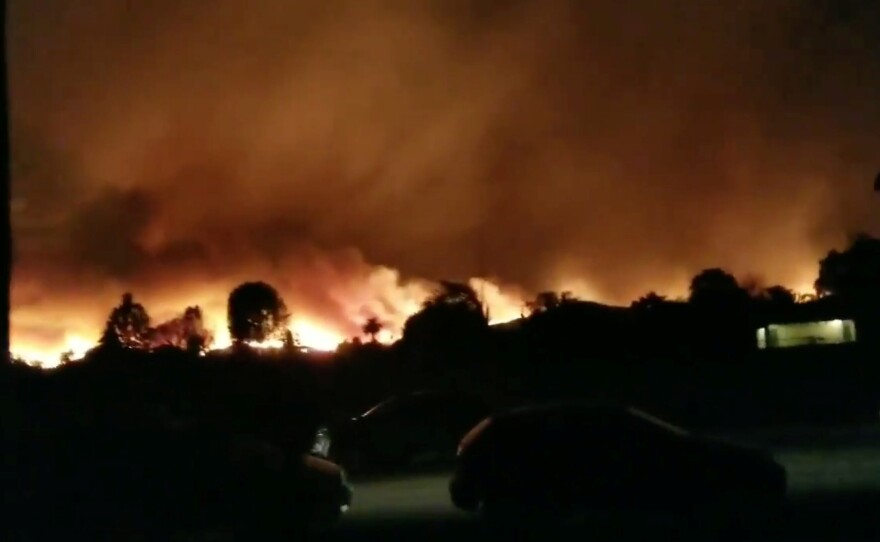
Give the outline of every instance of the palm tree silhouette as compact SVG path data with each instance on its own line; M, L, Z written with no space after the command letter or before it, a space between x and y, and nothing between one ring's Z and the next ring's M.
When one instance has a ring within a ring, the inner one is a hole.
M370 337L372 343L377 343L377 336L382 330L385 326L375 317L371 317L362 325L362 332L366 335Z

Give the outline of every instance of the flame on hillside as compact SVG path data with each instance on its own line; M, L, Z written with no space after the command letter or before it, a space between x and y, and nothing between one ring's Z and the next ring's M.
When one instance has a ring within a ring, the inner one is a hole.
M344 289L340 291L340 301L346 321L324 323L314 318L294 315L288 327L297 346L305 350L327 352L333 351L347 339L363 335L357 331L369 317L376 317L383 326L375 338L381 344L389 344L400 338L406 319L420 309L423 303L433 293L434 285L427 282L413 281L389 290L387 273L392 272L396 281L396 271L378 267L368 280L367 290L381 285L382 294L379 301ZM32 365L48 368L56 367L64 360L80 360L97 345L97 341L87 339L83 334L69 334L59 343L44 345L13 341L13 355ZM490 324L504 323L521 317L527 298L523 292L504 287L490 280L475 278L467 282L479 294L489 314ZM221 308L212 306L205 310L205 327L209 338L208 351L227 350L233 343ZM285 347L282 339L269 339L264 341L248 341L248 346L260 350L278 350ZM97 328L92 335L97 338L101 332ZM346 292L353 295L349 298L345 297Z
M295 320L288 326L296 342L300 346L310 350L323 351L333 351L344 341L344 337L331 329L303 319L304 320ZM213 338L210 349L219 350L228 348L233 344L227 327L223 326L214 329ZM268 339L263 341L246 341L247 345L253 348L264 350L280 349L284 348L284 341L280 339Z
M284 299L291 302L294 314L289 327L297 346L305 350L328 352L334 351L343 342L354 337L367 338L360 330L368 318L376 317L383 326L376 336L378 343L389 344L400 339L407 318L418 311L437 286L432 282L416 280L403 281L396 270L382 266L372 268L362 281L340 283L327 290L338 307L334 317L318 317L306 307L296 310L300 305L296 296L288 296L283 288L278 289ZM60 339L52 341L24 340L16 334L15 307L13 313L13 355L30 364L48 368L58 366L63 359L76 360L83 358L97 343L101 328L88 329L80 327L64 332ZM491 325L506 323L522 317L527 311L527 303L535 294L482 278L471 278L468 283L480 297L486 307ZM199 304L204 310L204 328L207 332L209 351L226 350L232 343L226 321L223 301L227 295L221 287L209 290L200 290L181 295L182 305ZM616 301L603 298L585 279L562 275L551 283L552 290L570 293L580 299L604 302ZM671 298L686 297L686 280L656 291ZM812 273L805 271L793 291L803 300L812 289L808 279ZM261 342L248 342L252 348L263 350L281 349L285 346L282 339L271 339ZM163 309L171 305L164 297ZM145 303L149 311L153 303L149 300ZM164 323L179 321L179 316ZM106 306L107 313L113 308Z

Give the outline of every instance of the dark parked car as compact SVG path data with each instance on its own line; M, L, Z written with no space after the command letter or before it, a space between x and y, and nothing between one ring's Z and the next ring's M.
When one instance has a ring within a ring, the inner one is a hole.
M459 447L457 468L450 483L451 500L461 510L485 512L519 510L566 512L580 509L595 510L695 511L716 505L745 505L752 506L780 504L785 498L787 478L784 468L762 451L697 436L633 408L590 404L557 404L522 408L483 420L464 437Z
M234 454L233 460L237 463L234 471L225 474L234 485L225 489L231 493L227 505L232 504L230 511L236 524L243 527L245 533L253 534L256 529L290 528L293 534L301 533L303 528L324 528L333 525L351 507L353 492L344 469L329 460L309 454L285 457L281 450L270 445L264 445L245 450L240 459L238 454Z
M329 456L352 473L399 470L418 465L454 463L456 448L463 434L490 413L489 407L480 399L466 394L443 391L425 391L392 397L336 428L330 436Z
M326 524L334 522L343 514L349 510L352 502L353 490L347 479L345 471L338 465L327 460L306 455L303 459L303 469L304 477L308 482L308 497L313 504L313 517L317 519L319 524Z
M342 468L330 461L308 454L288 453L274 444L255 438L235 438L189 430L180 432L154 431L142 427L120 430L111 436L102 431L59 432L51 441L33 438L19 443L16 471L5 480L14 520L4 525L12 532L35 533L34 539L53 539L52 534L93 530L150 534L162 539L198 533L232 531L250 539L269 533L299 535L310 529L323 529L334 524L348 509L352 501L352 489ZM45 522L45 509L52 509L52 522Z

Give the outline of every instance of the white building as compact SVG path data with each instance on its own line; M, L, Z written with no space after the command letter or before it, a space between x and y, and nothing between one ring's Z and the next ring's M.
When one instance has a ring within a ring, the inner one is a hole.
M856 326L854 321L850 319L832 319L826 320L805 321L768 324L757 329L757 344L759 349L782 348L812 345L824 345L854 343L857 339Z

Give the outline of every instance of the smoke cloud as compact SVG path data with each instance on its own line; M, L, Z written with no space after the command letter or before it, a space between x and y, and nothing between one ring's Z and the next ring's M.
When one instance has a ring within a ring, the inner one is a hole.
M802 289L816 276L818 257L856 230L878 231L880 216L870 188L880 154L880 8L876 2L817 0L674 1L488 0L237 0L122 2L115 0L10 0L9 29L15 255L13 345L60 345L71 333L93 337L123 290L133 290L158 321L200 304L208 318L222 323L227 293L242 280L261 279L274 283L296 315L344 336L355 334L362 320L376 314L396 330L426 293L429 279L491 276L509 295L493 291L508 304L517 294L564 287L594 299L624 303L650 290L680 294L697 270L714 265Z

